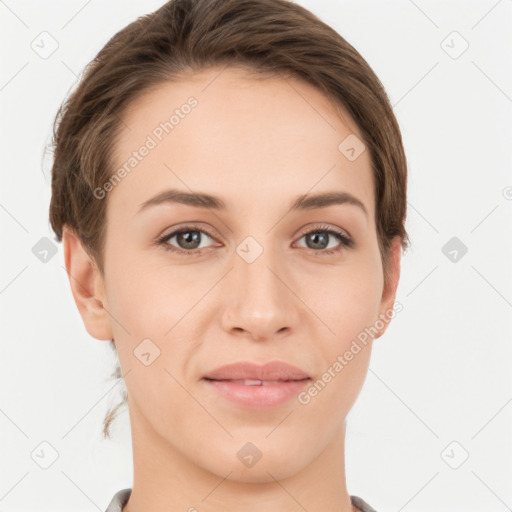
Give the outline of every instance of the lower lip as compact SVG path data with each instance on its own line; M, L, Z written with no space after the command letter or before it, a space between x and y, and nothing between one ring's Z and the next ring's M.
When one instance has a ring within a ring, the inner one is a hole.
M219 381L203 379L205 383L219 394L237 405L241 407L253 409L266 409L279 406L296 396L310 383L311 379L306 379L298 381L283 381L277 384L261 385L248 385L226 381Z

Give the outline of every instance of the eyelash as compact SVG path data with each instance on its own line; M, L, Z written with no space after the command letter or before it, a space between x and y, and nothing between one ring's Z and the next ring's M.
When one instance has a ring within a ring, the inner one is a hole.
M327 250L322 250L306 249L314 253L324 255L329 255L340 252L345 248L352 248L354 244L352 239L345 235L343 231L339 231L328 226L320 226L308 231L302 232L299 239L309 234L316 233L327 233L334 236L340 243L340 247ZM194 255L202 251L204 249L185 250L171 245L167 243L170 239L179 234L191 231L197 231L205 234L213 239L215 238L205 230L193 225L187 225L176 230L157 239L157 244L164 246L164 249L177 253L189 255Z

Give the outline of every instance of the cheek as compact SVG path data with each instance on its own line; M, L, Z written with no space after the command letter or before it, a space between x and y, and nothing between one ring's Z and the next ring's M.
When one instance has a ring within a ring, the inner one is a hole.
M208 301L198 301L208 288L200 280L194 284L182 266L156 268L141 259L123 258L119 257L119 266L111 270L109 282L108 305L112 320L111 323L121 364L124 371L132 370L133 374L126 379L138 382L142 388L148 389L154 386L162 391L170 385L179 385L172 379L171 374L181 381L181 375L196 346L196 340L200 339L199 320Z
M157 269L148 258L118 255L118 263L110 272L110 285L109 303L112 315L127 329L122 335L127 335L126 331L131 333L130 339L135 336L152 337L165 340L164 335L186 312L197 300L197 285L190 280L190 274L184 267L176 266L161 266ZM138 341L133 339L133 344Z
M366 265L364 261L359 264L336 269L332 274L317 275L315 279L308 278L309 284L304 291L305 297L315 305L315 311L318 315L335 333L335 338L344 343L358 335L360 331L372 324L377 319L382 293L382 275L379 266L370 262Z
M378 285L379 281L379 273L369 271L363 275L351 273L343 277L339 283L333 282L324 287L325 292L321 294L317 292L316 303L322 321L329 329L321 327L324 333L317 348L322 364L323 373L316 376L315 384L310 389L314 408L321 418L324 414L331 415L334 426L342 421L357 399L365 380L370 360L372 340L371 329L378 317L380 298Z
M190 397L183 389L179 383L184 381L183 376L195 346L192 338L195 334L190 332L189 317L186 313L197 300L192 301L194 295L184 284L173 278L178 272L150 270L140 262L140 266L127 264L119 265L115 278L111 280L111 293L109 297L110 312L114 319L112 323L118 354L134 413L148 418L153 425L171 425L173 418L173 411L185 409L190 406Z

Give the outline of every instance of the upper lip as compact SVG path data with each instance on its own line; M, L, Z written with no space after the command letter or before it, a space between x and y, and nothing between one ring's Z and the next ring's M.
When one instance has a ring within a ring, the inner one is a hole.
M297 367L287 363L279 361L272 361L262 365L247 361L228 364L217 368L207 373L203 378L215 380L240 380L249 379L265 381L273 381L302 380L310 376Z

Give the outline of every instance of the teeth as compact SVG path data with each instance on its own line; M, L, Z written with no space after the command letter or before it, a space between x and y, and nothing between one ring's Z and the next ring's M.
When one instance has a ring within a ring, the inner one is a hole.
M240 384L251 386L272 385L280 384L286 382L293 382L293 380L264 381L257 379L245 379L235 380L223 379L218 381L230 382ZM207 380L211 380L215 381L217 379L211 379L207 378ZM306 380L305 378L300 380Z
M242 384L246 385L255 386L268 385L277 384L283 381L265 381L254 379L246 379L244 380L231 380L230 382Z

